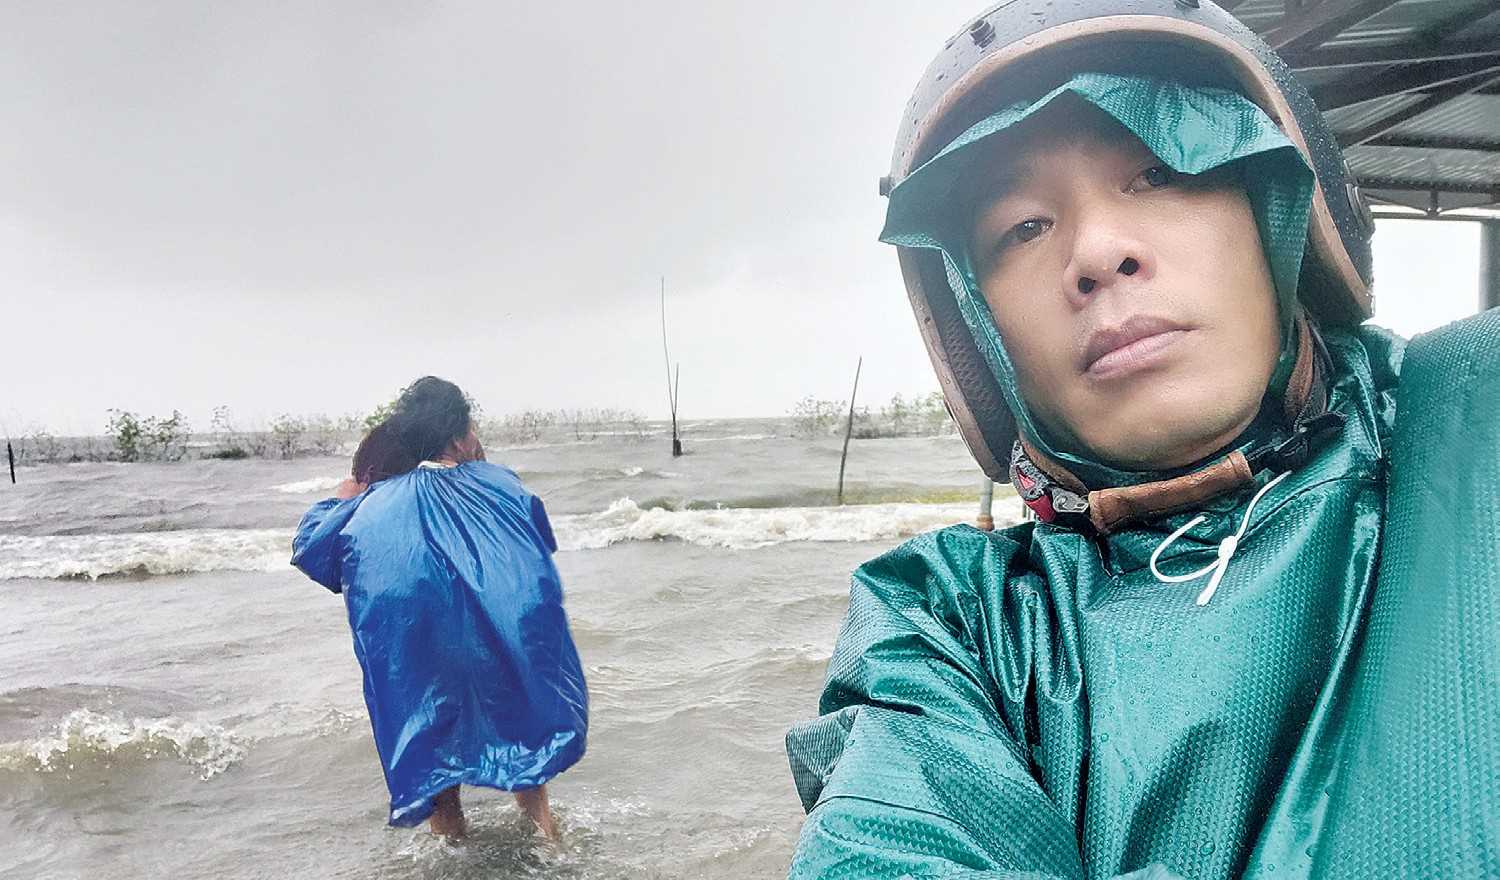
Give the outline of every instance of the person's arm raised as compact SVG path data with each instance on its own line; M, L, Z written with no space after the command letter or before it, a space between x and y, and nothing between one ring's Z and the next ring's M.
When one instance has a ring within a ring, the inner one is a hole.
M342 592L341 572L343 544L340 533L361 502L348 500L358 497L365 489L365 485L347 478L336 490L335 497L323 500L312 506L303 517L293 538L291 563L317 582L335 593Z

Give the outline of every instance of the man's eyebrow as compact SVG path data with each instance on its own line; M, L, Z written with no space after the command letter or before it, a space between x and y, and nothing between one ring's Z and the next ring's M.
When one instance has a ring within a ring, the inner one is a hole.
M1031 158L1024 155L1014 161L996 162L986 170L975 174L968 179L969 187L968 200L972 221L978 221L980 213L995 203L1007 197L1023 186L1033 177L1034 171Z

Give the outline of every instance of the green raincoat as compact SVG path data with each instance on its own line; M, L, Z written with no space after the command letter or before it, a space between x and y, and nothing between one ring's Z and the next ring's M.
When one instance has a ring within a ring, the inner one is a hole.
M992 533L961 526L924 535L859 568L816 720L792 729L786 744L799 794L809 814L790 871L794 878L961 877L1497 877L1500 865L1500 311L1404 343L1380 330L1324 331L1332 362L1329 408L1348 417L1342 433L1252 505L1257 485L1216 499L1203 509L1136 523L1102 537L1035 522ZM1163 584L1147 566L1153 550L1199 512L1207 519L1170 544L1157 563L1165 574L1197 570L1214 559L1220 542L1243 528L1243 536L1212 602L1194 603L1202 582Z

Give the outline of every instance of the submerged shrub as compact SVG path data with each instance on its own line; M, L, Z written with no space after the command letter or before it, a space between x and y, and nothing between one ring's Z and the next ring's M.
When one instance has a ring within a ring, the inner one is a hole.
M128 462L145 461L177 461L185 456L191 429L185 417L178 410L173 410L171 416L163 418L138 415L132 411L109 409L110 419L104 431L114 444L117 459Z
M307 424L304 419L284 413L272 419L269 425L272 451L282 459L289 459L295 456L307 430Z

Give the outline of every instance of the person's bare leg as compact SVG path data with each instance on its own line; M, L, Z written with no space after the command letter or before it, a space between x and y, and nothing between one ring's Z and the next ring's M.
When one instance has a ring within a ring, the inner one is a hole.
M545 785L533 789L523 790L514 792L517 804L549 840L556 841L561 838L551 811Z
M434 810L429 821L431 831L435 834L454 840L461 840L467 836L467 827L461 804L459 786L456 785L438 794L434 800Z

